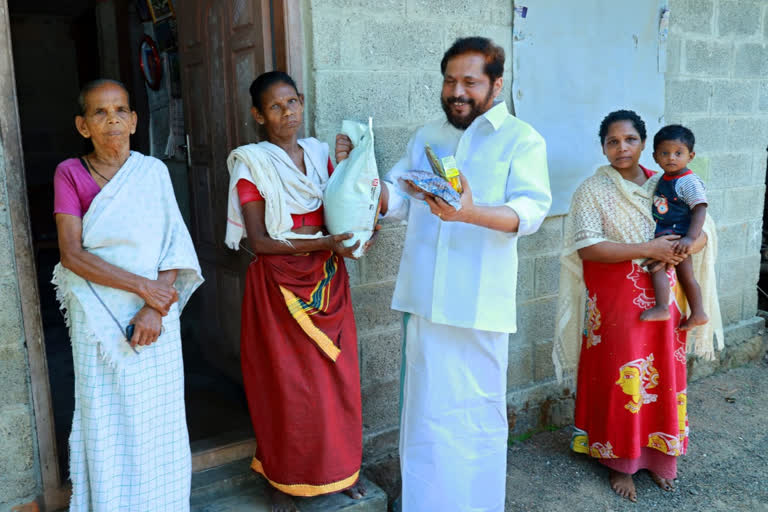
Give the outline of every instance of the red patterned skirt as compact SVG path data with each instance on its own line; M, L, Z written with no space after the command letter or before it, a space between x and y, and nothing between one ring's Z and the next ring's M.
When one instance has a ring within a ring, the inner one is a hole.
M686 367L686 333L678 329L684 297L676 298L675 273L669 272L673 295L670 305L671 320L663 322L640 322L640 313L656 304L650 274L631 262L609 264L584 261L583 265L587 296L587 301L578 376L575 417L575 431L572 443L573 450L605 461L608 466L626 472L646 467L666 478L674 477L674 457L686 453L688 439ZM646 449L655 450L668 457L657 457Z
M332 253L323 251L299 255L261 255L249 265L242 309L241 340L241 360L245 389L258 447L251 466L279 490L294 496L312 496L340 491L354 484L358 479L362 455L362 433L361 402L356 330L350 295L348 277L343 259Z

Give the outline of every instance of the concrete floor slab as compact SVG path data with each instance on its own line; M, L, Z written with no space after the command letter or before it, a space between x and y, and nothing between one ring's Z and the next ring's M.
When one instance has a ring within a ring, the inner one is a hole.
M268 496L268 489L265 480L252 472L249 468L250 460L241 460L221 467L193 474L191 505L191 512L271 512ZM378 486L364 478L362 479L369 493L362 499L355 501L342 493L312 498L296 498L297 507L302 512L387 512L387 496Z

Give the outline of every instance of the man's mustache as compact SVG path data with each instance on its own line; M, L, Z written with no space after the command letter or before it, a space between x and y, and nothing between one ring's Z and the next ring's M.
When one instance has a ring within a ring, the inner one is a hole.
M451 97L446 99L446 103L450 104L459 103L465 103L469 105L474 105L474 100L470 98L466 97Z

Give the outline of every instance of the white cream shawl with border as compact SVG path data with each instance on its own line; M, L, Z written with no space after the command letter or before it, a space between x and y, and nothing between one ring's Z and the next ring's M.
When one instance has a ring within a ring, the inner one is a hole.
M179 313L183 309L190 296L203 281L200 268L191 238L178 207L167 168L161 160L132 151L126 162L96 196L82 220L82 245L85 250L122 269L149 279L156 279L159 271L177 269L178 273L175 285L179 295ZM58 263L54 270L52 283L56 286L57 298L65 314L67 325L71 327L67 311L71 300L77 300L86 314L87 328L100 345L102 355L113 365L119 368L124 359L137 356L126 341L124 334L88 286L88 281ZM129 292L92 283L94 289L124 329L145 302L140 297Z
M319 238L322 233L312 235L292 233L293 223L291 214L304 214L317 210L322 204L323 191L329 177L327 166L329 152L328 145L313 138L297 140L304 151L307 174L298 169L287 153L280 147L267 141L238 147L229 154L227 164L230 175L228 203L227 224L225 242L229 248L237 250L240 242L246 235L240 201L237 189L237 182L242 178L254 184L266 201L265 214L265 223L269 237L290 244L289 239L310 238Z
M643 243L653 238L655 226L651 208L653 195L661 172L654 175L641 186L626 180L612 166L602 166L579 186L573 196L570 210L565 220L564 247L561 257L561 274L555 338L553 349L553 360L558 380L573 379L578 365L584 320L585 288L583 277L582 262L577 253L579 249L605 241L621 243ZM717 251L717 238L714 221L707 215L703 231L709 237L706 247L693 257L694 272L700 286L706 312L710 319L709 323L694 329L688 333L688 352L706 358L714 358L715 342L718 350L723 348L723 334L714 267Z

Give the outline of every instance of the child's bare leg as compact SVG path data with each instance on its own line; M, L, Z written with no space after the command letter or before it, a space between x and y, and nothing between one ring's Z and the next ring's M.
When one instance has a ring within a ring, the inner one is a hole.
M710 321L703 308L703 302L700 287L694 276L691 258L689 257L676 266L678 280L682 286L689 304L691 312L690 316L681 324L680 329L686 331L691 329L696 326L705 324Z
M666 267L664 266L659 270L653 272L651 277L655 294L655 306L643 312L640 317L640 321L665 321L670 318L669 307L669 299L670 291L669 280L666 271Z

